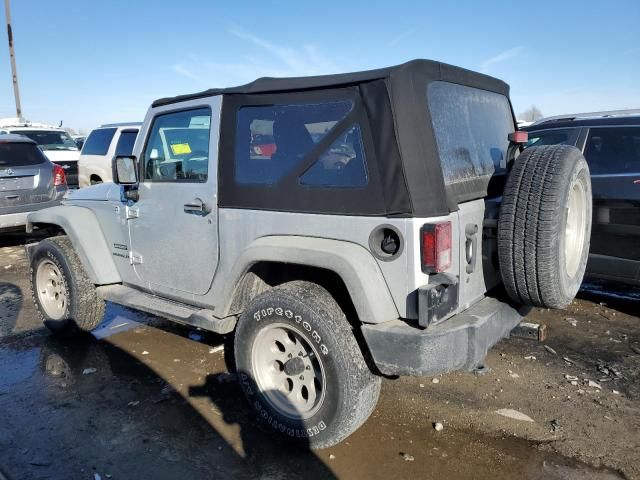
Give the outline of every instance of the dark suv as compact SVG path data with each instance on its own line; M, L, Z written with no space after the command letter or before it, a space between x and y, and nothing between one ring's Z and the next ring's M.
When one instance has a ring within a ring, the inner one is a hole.
M593 199L594 203L590 257L587 267L587 274L594 276L640 285L640 110L568 115L543 119L526 128L529 132L529 146L552 145L562 144L575 146L583 152L587 160L592 177Z
M6 231L14 229L24 230L28 213L48 207L59 205L63 196L67 191L67 187L64 169L59 165L52 163L37 146L36 142L24 136L9 134L0 134L0 231Z

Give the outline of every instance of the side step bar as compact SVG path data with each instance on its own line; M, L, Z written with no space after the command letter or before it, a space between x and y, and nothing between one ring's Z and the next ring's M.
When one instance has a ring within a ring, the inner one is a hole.
M96 292L105 300L172 320L181 323L197 327L220 334L226 334L232 332L237 321L236 317L232 316L224 318L219 318L215 316L213 311L208 309L202 309L178 302L169 300L120 284L97 287Z

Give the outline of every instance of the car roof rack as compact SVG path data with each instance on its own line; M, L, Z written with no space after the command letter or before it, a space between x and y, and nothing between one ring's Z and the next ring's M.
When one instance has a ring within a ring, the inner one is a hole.
M640 115L640 109L627 109L623 110L619 110L603 111L578 113L561 115L546 117L540 119L532 123L530 126L538 125L549 122L555 122L567 120L585 119L592 118L602 118L618 116L635 115Z

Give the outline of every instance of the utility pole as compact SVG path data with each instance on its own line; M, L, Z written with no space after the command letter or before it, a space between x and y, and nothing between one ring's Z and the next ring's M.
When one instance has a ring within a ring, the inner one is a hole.
M10 58L12 71L12 77L15 100L17 117L19 122L22 122L22 115L20 99L16 64L12 30L10 12L10 0L5 0L5 8L7 28L9 47Z

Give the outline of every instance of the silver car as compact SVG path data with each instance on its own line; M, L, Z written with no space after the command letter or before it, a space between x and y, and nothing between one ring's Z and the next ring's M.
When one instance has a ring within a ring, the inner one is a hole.
M58 205L67 190L64 168L51 162L31 139L20 135L7 134L0 136L0 232L15 229L24 229L28 213L48 207Z

